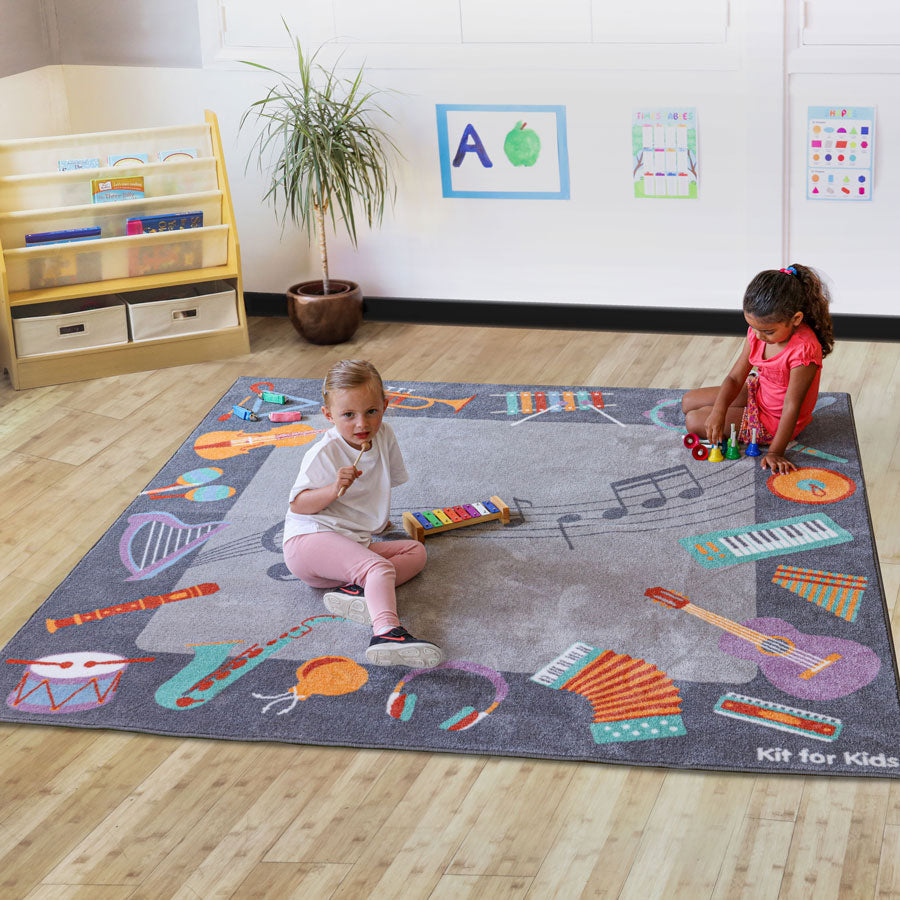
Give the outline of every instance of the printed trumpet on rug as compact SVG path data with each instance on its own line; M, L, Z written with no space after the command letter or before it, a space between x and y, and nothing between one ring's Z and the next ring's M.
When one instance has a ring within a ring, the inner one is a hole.
M322 595L288 573L280 549L287 495L303 456L328 424L321 414L318 381L238 379L161 471L2 651L2 720L213 738L496 754L720 770L887 776L900 774L900 713L897 672L848 395L821 395L813 422L789 453L798 470L774 476L747 456L710 463L685 447L679 391L563 386L414 383L388 385L391 421L412 478L392 494L392 530L378 539L404 538L404 512L422 525L429 559L424 572L397 590L401 619L410 631L441 644L449 660L433 670L369 666L364 655L371 631L324 609ZM301 412L301 421L270 420L269 413ZM510 511L508 523L488 513Z

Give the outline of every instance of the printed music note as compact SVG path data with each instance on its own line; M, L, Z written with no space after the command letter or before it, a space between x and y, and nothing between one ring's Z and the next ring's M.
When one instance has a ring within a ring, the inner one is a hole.
M628 513L626 501L631 500L636 502L648 493L647 488L651 489L652 496L640 501L640 505L646 509L654 509L664 506L681 484L687 485L677 492L678 497L685 499L693 499L703 494L703 489L685 465L675 467L613 482L610 484L619 506L603 511L603 517L607 519L619 519Z
M564 526L571 523L581 521L581 516L574 513L559 516L556 521L561 533L567 544L570 550L574 550L574 546L572 543Z
M507 526L509 528L517 527L521 525L525 524L525 517L522 508L523 504L533 508L533 503L528 500L513 497L512 501L516 509L516 515L512 517Z

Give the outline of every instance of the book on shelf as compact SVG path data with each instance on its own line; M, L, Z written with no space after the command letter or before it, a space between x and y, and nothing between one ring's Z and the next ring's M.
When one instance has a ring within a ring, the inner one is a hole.
M169 162L197 158L199 154L197 148L179 148L175 149L160 150L158 156L159 162Z
M148 153L132 153L128 154L109 154L107 165L111 167L120 166L146 164L149 160Z
M51 288L65 285L98 281L102 279L102 254L96 251L90 252L79 251L78 253L68 253L43 256L29 260L29 280L31 289Z
M127 220L126 227L126 235L132 235L203 227L203 211L192 211L190 212L165 214L134 217Z
M58 171L67 171L85 169L95 169L100 168L100 159L97 157L92 157L88 158L78 158L58 160Z
M194 269L203 267L203 242L199 240L190 240L176 243L156 243L151 246L142 246L129 249L129 277L133 277Z
M113 179L93 179L91 183L92 195L92 203L111 202L132 199L139 199L144 197L144 181L142 176Z
M101 229L98 225L89 227L25 234L25 246L45 245L89 240L101 237Z

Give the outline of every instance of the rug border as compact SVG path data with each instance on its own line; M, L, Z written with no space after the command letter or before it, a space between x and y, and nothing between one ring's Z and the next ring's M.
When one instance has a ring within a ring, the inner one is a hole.
M49 724L0 718L0 726L45 728L57 727L110 733L123 733L187 740L226 741L251 744L271 743L301 747L326 747L377 751L442 753L466 757L473 756L497 757L526 760L533 759L561 762L575 762L656 769L663 771L706 772L721 774L764 775L779 777L812 776L830 778L900 778L900 772L876 771L867 766L857 771L825 771L812 767L786 771L748 766L725 768L715 766L658 764L633 760L600 759L580 755L528 753L523 754L490 748L448 749L425 745L411 745L395 747L352 741L330 742L281 740L271 737L233 737L197 733L183 730L173 731L125 726L109 727L102 725L57 721ZM826 394L846 396L863 489L863 496L871 540L874 568L877 576L889 647L893 664L894 688L900 705L900 673L892 631L892 625L865 480L852 398L849 392L825 391ZM28 619L15 630L10 640L40 615L40 610L62 585L85 556L92 551L107 533L107 528L42 601ZM249 375L241 375L234 379L188 432L189 437L241 380L262 380ZM496 382L442 382L401 379L424 384L469 384L485 387L509 386ZM150 485L186 441L186 436L145 485ZM621 388L627 390L661 390L678 392L681 388ZM115 522L124 514L132 500L116 516ZM316 381L317 379L282 376L296 380ZM541 382L542 386L557 387L565 386Z

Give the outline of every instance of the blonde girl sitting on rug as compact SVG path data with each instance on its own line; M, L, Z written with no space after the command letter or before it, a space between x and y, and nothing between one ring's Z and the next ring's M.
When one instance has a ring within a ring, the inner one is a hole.
M314 588L336 588L324 595L323 602L330 612L363 624L372 624L373 634L365 658L374 665L436 666L445 658L441 649L431 642L414 638L399 624L395 588L417 575L426 563L426 550L417 540L372 541L373 535L387 529L392 487L408 481L408 474L394 432L382 419L388 405L380 375L368 361L342 360L330 368L323 386L323 413L332 426L305 455L290 494L284 529L283 547L286 565L295 576Z
M739 441L749 442L755 429L759 445L768 445L768 451L761 457L761 466L776 472L786 472L798 468L783 455L788 445L810 422L818 395L822 360L833 348L833 330L827 290L814 270L794 263L786 268L761 271L747 286L743 302L744 317L748 324L747 340L738 359L720 387L695 389L687 392L681 400L688 430L716 444L726 437L732 424L740 426Z

